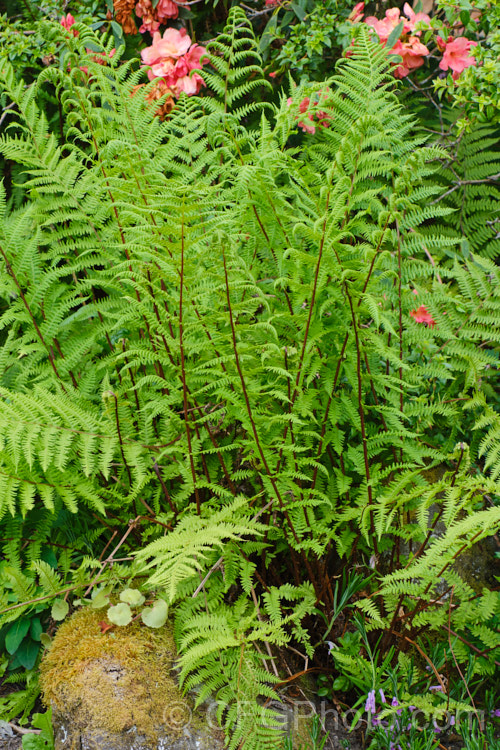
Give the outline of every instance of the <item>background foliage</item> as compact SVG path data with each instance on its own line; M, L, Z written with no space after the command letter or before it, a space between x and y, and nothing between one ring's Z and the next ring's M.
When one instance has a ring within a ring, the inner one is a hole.
M137 64L141 35L123 37L107 8L76 3L71 8L54 5L8 9L1 66L4 183L1 226L0 497L3 560L0 564L3 671L13 680L26 679L26 689L1 699L6 718L27 718L37 695L35 664L58 622L77 606L109 607L131 579L151 604L173 607L184 685L216 693L231 747L262 748L280 742L272 710L255 730L261 697L275 697L276 657L288 643L335 674L320 681L320 695L342 697L362 713L378 690L434 716L471 707L471 690L483 700L499 660L499 601L488 537L498 530L499 424L498 409L499 275L498 266L498 144L495 107L477 100L488 63L468 69L463 80L425 83L423 71L397 85L380 44L364 25L348 21L352 6L316 3L228 9L224 4L181 10L175 26L187 24L193 39L206 44L205 87L198 96L181 96L169 117L159 118L147 97L155 88ZM465 553L471 546L489 561L490 576L469 575ZM478 22L484 56L495 40L488 6ZM64 10L75 12L77 37L52 21ZM456 11L437 7L436 19L453 25ZM240 715L241 698L255 700L255 714ZM332 67L356 34L353 56Z

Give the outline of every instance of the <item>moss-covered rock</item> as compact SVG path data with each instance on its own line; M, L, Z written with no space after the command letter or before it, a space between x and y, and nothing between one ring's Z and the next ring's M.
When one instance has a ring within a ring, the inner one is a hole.
M136 622L126 627L107 629L101 627L102 613L88 608L78 612L61 625L50 648L42 660L40 679L45 704L52 706L56 739L56 750L213 750L223 747L222 734L203 723L202 714L194 714L192 702L181 695L172 670L175 657L174 641L169 626L153 631Z

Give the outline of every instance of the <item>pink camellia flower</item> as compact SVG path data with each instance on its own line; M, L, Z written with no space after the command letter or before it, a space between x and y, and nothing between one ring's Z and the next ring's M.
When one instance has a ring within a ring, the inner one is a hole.
M423 323L427 325L432 328L435 326L436 322L432 316L424 305L421 305L418 309L410 311L410 316L414 318L417 323Z
M470 54L471 48L477 45L477 42L472 41L464 37L457 37L445 43L439 36L437 41L440 48L444 45L444 51L443 58L439 64L440 69L445 71L449 69L453 70L453 77L456 78L466 68L476 65L476 60Z
M70 12L66 16L61 16L60 23L68 32L75 22L75 19ZM79 33L76 29L72 29L72 33L74 37L78 37Z
M420 12L416 13L407 2L403 7L404 13L409 20L408 24L409 30L413 32L417 35L421 35L421 31L414 31L418 23L423 27L428 27L432 23L430 18L427 14Z
M365 4L364 2L358 2L354 7L351 13L347 19L353 23L357 23L362 20L364 12Z
M424 64L424 56L428 55L429 51L426 46L421 43L417 37L411 36L407 42L402 42L398 40L390 52L402 56L402 62L395 68L394 73L395 77L401 79L405 77L412 71L420 67Z
M368 17L365 19L365 23L373 28L379 36L381 42L385 43L393 30L399 24L401 20L404 22L402 33L406 33L410 30L410 26L406 18L400 19L400 10L397 8L391 8L386 11L385 18L380 20L375 17Z
M170 18L174 19L178 17L178 7L177 3L172 0L159 0L159 1L156 7L156 11L158 19L161 23Z

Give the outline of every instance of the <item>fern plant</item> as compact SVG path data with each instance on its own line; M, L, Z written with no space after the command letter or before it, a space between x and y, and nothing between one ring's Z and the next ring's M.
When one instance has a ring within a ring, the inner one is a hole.
M500 153L498 149L499 131L486 125L479 125L471 132L464 132L454 144L449 137L443 140L450 141L450 151L437 180L444 187L433 201L452 209L442 224L442 231L459 240L462 252L467 256L470 251L491 259L499 258L500 252L500 224L499 209Z
M276 652L292 639L313 658L311 629L338 606L330 578L355 562L372 578L368 592L352 594L369 630L408 648L424 627L441 631L444 623L466 641L470 633L488 671L498 652L498 634L482 622L495 616L499 603L487 588L474 595L454 564L463 551L498 528L500 508L485 506L498 491L497 458L485 428L497 418L497 403L482 386L497 368L500 325L498 268L487 258L474 255L441 263L458 242L436 224L451 211L428 201L436 192L431 182L447 152L424 142L398 102L382 48L361 31L354 53L327 83L297 86L279 105L242 103L248 93L267 89L255 40L240 8L234 7L223 35L210 48L209 96L183 98L169 120L161 123L136 87L143 73L114 55L105 67L93 58L104 42L88 28L68 39L63 65L43 71L35 86L25 88L6 61L0 66L1 95L13 103L0 151L23 175L21 202L4 193L1 228L0 477L1 524L27 525L41 512L48 530L66 512L99 526L93 549L109 549L99 535L122 533L121 550L135 552L128 573L174 605L184 685L216 693L231 749L261 750L281 742L280 716L263 702L276 698ZM23 612L30 612L38 584L52 597L60 585L82 586L98 555L68 561L65 581L38 560L37 547L20 549L10 572L3 573L2 622L16 616L9 604L15 574ZM46 87L59 99L64 117L63 133L52 131L36 100ZM465 445L463 402L476 422L478 439ZM322 125L299 141L298 126L309 115ZM442 580L453 593L453 607L443 608ZM431 316L429 325L418 321L415 306ZM433 483L429 470L443 468L442 481ZM46 25L47 39L63 32Z

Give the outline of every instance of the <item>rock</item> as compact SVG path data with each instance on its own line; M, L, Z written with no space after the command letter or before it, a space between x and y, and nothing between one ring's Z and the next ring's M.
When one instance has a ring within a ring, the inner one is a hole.
M42 660L40 679L44 702L52 708L56 750L218 750L223 748L223 735L216 727L214 712L193 711L193 702L181 695L174 676L175 646L169 625L154 631L137 622L101 632L102 613L87 608L77 612L60 626L50 648Z

